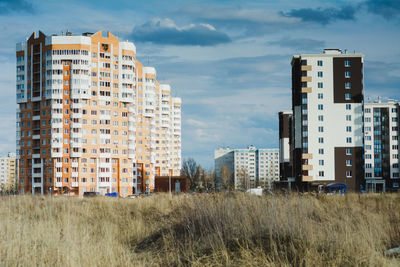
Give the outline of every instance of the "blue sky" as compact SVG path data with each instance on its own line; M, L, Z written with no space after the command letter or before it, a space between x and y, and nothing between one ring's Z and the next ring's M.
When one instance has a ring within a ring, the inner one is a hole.
M121 39L133 41L137 47L137 54L142 63L157 67L159 82L171 84L176 95L183 99L182 151L183 157L192 157L205 167L213 167L213 150L221 146L244 147L251 144L260 147L278 147L278 124L277 113L284 109L290 109L291 101L290 61L293 54L321 52L323 48L338 48L365 54L365 95L373 99L379 95L400 100L400 0L314 1L246 1L242 0L198 1L179 0L175 1L79 1L75 0L61 1L0 0L0 155L15 150L15 43L24 40L34 31L40 30L49 35L69 31L74 33L95 32L101 29L111 31Z

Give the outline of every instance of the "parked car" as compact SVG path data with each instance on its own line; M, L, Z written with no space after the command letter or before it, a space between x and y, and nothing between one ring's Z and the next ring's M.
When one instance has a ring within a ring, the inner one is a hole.
M106 193L105 196L110 197L119 197L119 196L118 192L114 192L112 193Z
M98 192L84 192L83 196L86 197L95 197L100 195L100 193Z

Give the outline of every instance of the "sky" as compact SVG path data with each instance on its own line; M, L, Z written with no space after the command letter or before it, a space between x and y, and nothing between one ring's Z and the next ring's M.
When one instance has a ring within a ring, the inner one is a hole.
M223 0L217 1L162 0L82 1L77 0L61 1L0 0L0 156L15 150L15 128L16 118L15 75L16 70L15 43L26 40L34 31L40 30L48 35L69 31L76 34L101 30L113 32L120 40L133 41L137 48L137 57L145 66L154 66L157 70L157 78L162 83L169 83L173 89L173 95L182 98L182 158L192 157L205 168L213 168L214 150L220 147L244 148L251 145L261 148L278 148L278 111L291 109L291 59L293 55L304 53L321 53L324 48L339 48L350 53L361 53L365 55L364 84L366 99L387 98L400 99L400 0L312 1Z

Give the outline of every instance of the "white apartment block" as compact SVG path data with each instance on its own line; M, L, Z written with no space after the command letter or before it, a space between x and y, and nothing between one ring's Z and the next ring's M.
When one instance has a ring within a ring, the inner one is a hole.
M398 191L400 182L399 171L399 102L390 101L384 103L379 101L372 103L365 103L364 108L364 126L365 152L364 156L365 160L365 184L367 191L377 192L394 191Z
M363 55L359 54L346 54L337 49L325 49L323 54L301 54L292 58L292 85L293 137L293 173L298 187L306 188L311 185L335 183L344 183L351 190L358 190L364 177L363 160Z
M246 149L238 149L222 148L215 150L214 154L215 164L215 169L217 180L221 179L221 171L223 166L225 165L231 174L231 178L235 188L243 187L243 181L244 175L248 180L248 186L253 187L257 186L270 187L273 182L279 180L279 149L258 149L254 146L250 146Z

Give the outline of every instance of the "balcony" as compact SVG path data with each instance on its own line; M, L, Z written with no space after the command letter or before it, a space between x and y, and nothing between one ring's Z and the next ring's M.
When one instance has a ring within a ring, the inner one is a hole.
M302 170L307 170L308 171L309 170L313 170L313 166L312 165L304 164L302 166Z
M311 93L312 92L312 88L310 87L302 87L301 90L302 93Z
M77 182L72 182L72 187L78 187L79 185L79 183Z
M313 155L309 153L303 153L302 155L302 159L312 159L313 157Z
M310 76L302 76L301 78L301 82L312 82L312 77Z
M307 176L303 175L302 178L302 182L312 182L313 181L313 177L311 176Z
M312 70L312 66L310 65L302 65L301 68L302 71L311 71Z

